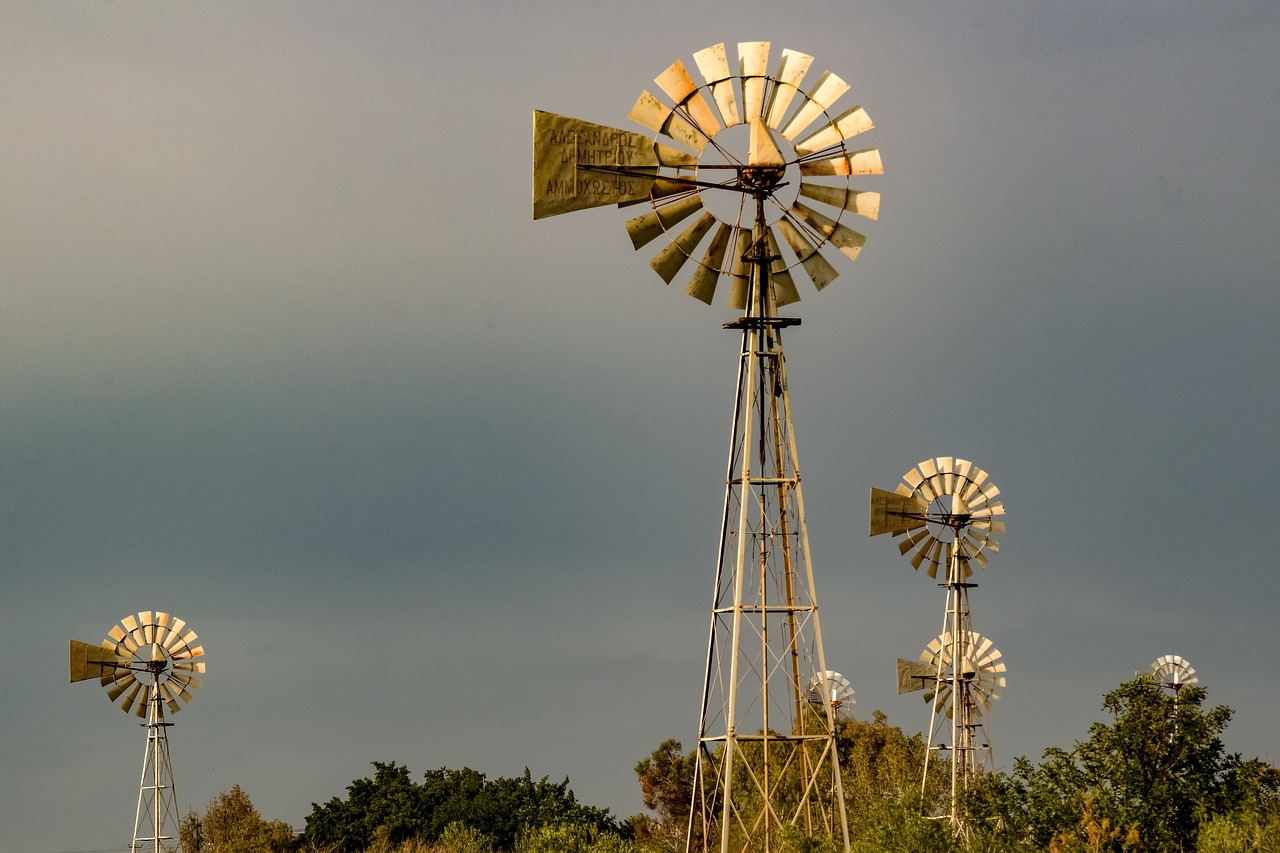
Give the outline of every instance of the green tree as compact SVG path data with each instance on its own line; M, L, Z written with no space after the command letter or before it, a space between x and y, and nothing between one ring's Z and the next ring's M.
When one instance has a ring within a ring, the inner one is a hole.
M305 837L309 843L329 847L340 853L359 853L374 846L393 847L413 840L431 843L437 841L451 824L469 828L490 840L496 850L512 850L521 831L542 826L579 823L604 832L618 829L609 811L580 804L569 787L568 778L556 784L545 778L535 781L527 769L522 777L489 779L468 767L458 771L445 768L426 772L422 783L413 783L406 767L375 762L375 777L356 780L348 788L347 799L333 798L323 805L315 805L307 819Z
M1111 723L1094 723L1087 738L1070 751L1050 747L1037 768L1020 758L1011 777L987 778L965 802L972 820L1002 827L1002 831L1040 848L1074 849L1186 851L1194 849L1200 825L1215 815L1233 812L1260 784L1250 779L1252 764L1226 752L1220 737L1233 712L1224 705L1204 710L1205 690L1192 685L1184 686L1175 698L1146 676L1124 683L1104 697L1102 708L1112 715Z
M179 841L185 853L287 853L296 848L297 842L290 826L282 821L265 821L239 786L235 785L230 791L220 794L211 801L203 816L190 811L179 824Z
M641 789L641 797L644 807L656 813L656 818L640 815L631 819L636 839L661 849L684 850L687 833L693 782L696 765L696 752L685 753L679 740L669 739L662 742L653 752L634 767Z

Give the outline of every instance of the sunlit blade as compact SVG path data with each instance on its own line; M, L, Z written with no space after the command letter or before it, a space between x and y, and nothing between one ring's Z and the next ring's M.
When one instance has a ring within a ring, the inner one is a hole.
M706 211L674 241L663 249L650 263L651 267L669 284L696 249L697 245L716 222L715 217Z
M700 195L695 194L656 209L627 221L625 226L635 249L639 249L670 229L677 223L703 207Z
M186 634L183 635L180 641L182 646L188 649L192 648L192 644L199 638L193 630L189 630Z
M176 695L189 705L193 698L193 694L187 689L189 682L175 680L172 685L176 686Z
M791 222L784 218L777 223L786 241L799 259L801 264L815 285L816 289L821 290L838 276L838 272L818 251L812 244Z
M879 175L885 173L878 149L868 149L851 153L845 156L818 160L803 160L799 163L801 174L809 176Z
M708 137L671 108L663 104L646 90L640 96L629 114L629 118L653 131L664 134L673 140L686 145L699 153L705 147Z
M154 621L157 628L157 642L163 644L164 639L170 631L170 627L175 618L169 614L158 610L154 615Z
M776 84L770 97L767 118L767 125L772 128L777 128L785 114L813 60L813 57L790 49L783 49L778 68L774 75Z
M723 267L724 256L729 243L732 228L726 224L721 224L715 233L700 265L695 271L686 292L690 295L709 305L713 302L716 286Z
M143 687L142 683L136 681L124 697L120 704L122 709L128 712L133 706L138 699ZM144 703L139 707L145 707Z
M770 42L746 42L738 45L743 94L744 110L743 120L746 121L763 116L763 100L767 71Z
M115 682L107 691L108 698L113 702L122 694L132 686L138 683L136 677L130 672L125 671Z
M812 135L795 145L796 152L801 155L816 153L873 128L874 124L861 106L855 106Z
M988 564L988 559L985 554L980 551L974 552L970 558L971 562L978 562L979 567L985 569Z
M913 532L909 533L903 541L899 543L899 548L900 554L904 555L919 543L931 536L926 527L921 527Z
M980 506L974 509L971 514L976 519L984 519L999 515L1005 514L1006 510L1002 502L996 502L987 504L984 506Z
M186 626L185 620L175 617L171 617L170 621L168 626L171 634L174 638L178 637Z
M206 670L206 663L201 661L183 661L172 664L175 671L180 671L204 673Z
M936 579L937 575L937 571L942 562L943 550L943 543L940 541L935 542L936 548L929 553L928 558L930 564L927 573L930 578ZM966 566L966 578L969 572Z
M826 237L828 241L852 260L856 259L865 241L865 236L842 224L823 215L797 201L791 209L792 213L804 220L812 229Z
M714 137L722 128L681 61L679 59L655 79L656 84L683 109L698 129L708 137Z
M818 83L803 105L781 131L782 135L789 140L793 140L820 115L850 88L849 84L830 72L824 72L819 79Z
M748 164L752 166L781 166L785 164L786 160L772 138L772 134L762 119L752 118L749 120L750 132L750 143Z
M859 191L841 187L835 187L802 181L800 185L800 195L874 220L878 218L880 202L880 193Z
M801 301L793 279L780 255L776 237L771 227L767 231L767 241L770 256L776 259L771 262L770 275L770 282L773 293L775 306L780 307Z
M751 233L744 229L739 229L736 248L731 269L732 280L730 306L734 310L745 310L747 297L750 286L751 269L745 258L750 249L752 241Z
M720 43L704 49L694 54L694 58L701 74L710 87L712 96L718 107L725 126L733 126L740 122L735 94L724 43Z
M176 700L176 696L167 684L161 683L159 687L161 697L172 713L176 713L181 710L180 706Z
M154 643L154 630L153 613L150 611L143 611L138 614L139 618L138 625L138 636L140 637L142 644L147 645Z

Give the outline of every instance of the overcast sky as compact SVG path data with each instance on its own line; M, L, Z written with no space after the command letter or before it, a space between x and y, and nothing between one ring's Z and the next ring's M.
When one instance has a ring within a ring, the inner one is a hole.
M0 2L0 569L1 573L0 820L7 849L37 852L118 850L129 844L145 733L92 683L67 684L67 640L97 642L125 614L155 608L184 617L206 642L210 675L169 733L183 811L240 784L265 816L294 824L380 761L499 774L567 777L581 800L625 816L642 810L632 767L667 737L694 743L739 340L720 326L734 315L666 287L629 243L620 211L604 208L536 222L530 216L530 112L538 108L628 129L631 104L672 61L719 42L767 40L845 78L879 127L866 139L883 151L882 208L861 257L820 295L804 288L786 350L827 661L853 681L859 718L879 709L910 732L928 725L920 696L895 696L894 658L915 656L941 627L942 592L866 529L868 487L889 488L925 457L959 455L986 469L1004 493L1009 534L971 596L974 626L1004 651L1010 685L989 719L998 765L1084 738L1104 693L1168 652L1189 658L1214 702L1235 708L1227 749L1278 761L1275 502L1280 431L1280 8L1273 0L1013 2L578 2Z

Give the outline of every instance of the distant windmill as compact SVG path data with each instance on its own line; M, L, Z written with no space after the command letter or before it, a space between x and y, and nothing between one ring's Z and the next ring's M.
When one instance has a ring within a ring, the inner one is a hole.
M916 570L926 564L929 577L936 578L939 567L945 565L947 593L943 632L927 646L918 661L898 661L898 693L924 690L932 709L922 788L927 780L932 753L947 746L936 742L949 721L951 752L950 820L960 829L959 796L983 764L993 764L990 742L979 743L975 737L982 718L1005 685L1005 665L991 641L972 631L968 594L973 562L985 568L989 555L998 552L998 543L993 537L1004 532L1004 524L994 519L1006 513L1003 504L995 499L999 492L986 473L966 460L947 457L924 460L906 474L894 492L871 488L870 536L886 533L902 538L898 548Z
M1196 671L1185 658L1177 655L1166 654L1159 657L1151 664L1151 670L1162 687L1171 691L1176 698L1184 685L1198 683Z
M829 704L834 712L838 713L842 706L849 704L856 704L854 697L854 691L849 680L838 672L827 670L814 675L808 686L810 703L817 706Z
M147 745L144 757L131 852L176 850L178 846L178 810L166 731L173 724L165 720L165 708L176 714L200 686L205 667L203 646L194 645L198 636L180 619L160 611L144 611L121 620L98 646L72 640L70 644L70 682L98 679L113 703L118 702L122 709L146 720Z

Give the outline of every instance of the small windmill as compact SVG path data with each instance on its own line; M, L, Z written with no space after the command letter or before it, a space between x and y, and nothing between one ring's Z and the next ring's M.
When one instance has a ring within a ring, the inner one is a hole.
M126 711L144 719L147 734L131 852L177 850L178 810L166 731L173 724L165 720L165 710L176 714L200 686L205 667L203 646L195 645L197 635L180 619L160 611L144 611L121 620L98 646L72 640L70 644L70 682L96 679L107 689L108 698Z
M982 766L993 764L990 742L979 743L976 736L984 716L1005 686L1005 665L991 641L972 631L968 591L973 588L971 563L985 568L989 555L998 552L998 543L993 537L1004 532L1004 524L995 518L1006 513L1003 504L996 500L999 491L984 472L966 460L946 456L923 461L906 474L894 492L871 488L870 536L888 533L901 538L898 548L916 570L924 566L929 577L936 578L939 567L946 565L945 583L938 584L947 590L943 631L921 654L918 661L898 661L898 693L923 690L932 710L922 789L927 781L933 751L947 747L936 742L949 722L951 749L950 821L960 829L959 796Z
M809 700L812 705L819 706L829 704L834 712L838 713L843 706L855 704L854 691L848 679L838 672L829 670L820 673L816 673L809 683Z
M1167 654L1159 657L1152 663L1150 668L1158 683L1164 688L1172 692L1176 699L1184 685L1199 683L1195 670L1186 659L1177 655Z

